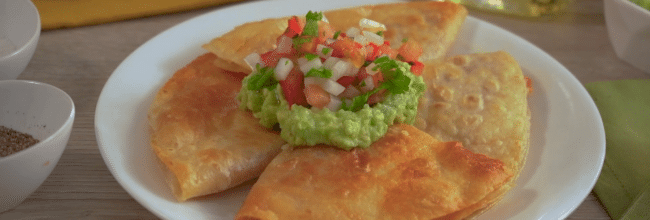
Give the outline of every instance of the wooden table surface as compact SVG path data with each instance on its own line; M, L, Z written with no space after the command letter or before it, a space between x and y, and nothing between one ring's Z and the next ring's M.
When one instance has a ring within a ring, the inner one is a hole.
M132 52L142 44L161 32L181 22L215 9L216 7L187 12L125 21L93 26L46 31L42 32L34 57L19 79L40 81L59 87L72 97L76 105L77 113L69 143L57 166L41 187L17 207L0 214L0 219L116 219L153 219L158 218L131 197L118 183L109 171L100 154L94 131L94 114L97 101L104 84L118 65ZM602 0L577 0L571 13L559 17L534 20L507 17L470 10L471 15L502 27L528 40L548 53L569 69L583 84L588 82L623 79L649 79L648 75L617 58L610 43L605 24ZM610 219L592 192L567 219Z

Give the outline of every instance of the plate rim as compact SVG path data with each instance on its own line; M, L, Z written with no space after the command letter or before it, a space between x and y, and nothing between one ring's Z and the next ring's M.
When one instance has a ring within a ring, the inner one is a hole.
M105 143L103 130L98 122L102 122L103 113L101 108L106 101L108 92L109 86L115 84L120 71L127 66L125 63L133 59L137 54L142 53L147 47L175 30L188 25L193 22L216 13L242 7L251 7L262 2L253 1L219 8L196 16L168 28L148 40L137 48L122 61L112 73L102 89L97 102L94 121L95 133L99 149L103 159L112 175L127 193L153 214L161 218L165 218L169 217L147 203L140 193L127 184L127 181L117 169L110 163L112 159ZM593 140L602 144L597 153L598 161L594 176L589 183L589 189L576 196L582 200L587 197L589 193L596 183L598 176L601 172L605 154L605 134L602 119L594 102L591 99L586 101L589 108L598 120L595 121L597 128L594 135L600 140ZM562 76L580 87L574 88L582 96L591 97L585 88L571 72L563 65L547 53L525 39L503 28L478 18L468 15L465 22L474 22L494 28L498 31L519 39L532 46L551 61L557 64L557 66L570 74ZM573 212L581 203L579 202L563 209L558 217L565 218ZM245 22L233 22L236 26ZM278 4L277 0L270 4Z

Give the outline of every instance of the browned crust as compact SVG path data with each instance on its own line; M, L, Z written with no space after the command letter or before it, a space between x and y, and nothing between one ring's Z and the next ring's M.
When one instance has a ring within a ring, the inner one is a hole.
M243 74L227 72L213 65L217 58L214 54L208 53L197 58L185 67L177 71L172 77L159 91L153 101L148 113L151 134L150 143L155 153L171 174L167 179L177 199L181 201L194 197L218 192L258 176L266 165L279 151L280 147L284 142L277 134L260 126L251 113L239 109L235 98L240 88Z
M302 147L286 150L273 160L251 190L236 219L346 219L460 219L488 205L483 198L498 190L512 178L512 173L501 161L479 154L474 153L464 148L457 142L440 142L429 135L409 125L398 124L393 126L386 135L367 149L356 149L348 151L326 146Z

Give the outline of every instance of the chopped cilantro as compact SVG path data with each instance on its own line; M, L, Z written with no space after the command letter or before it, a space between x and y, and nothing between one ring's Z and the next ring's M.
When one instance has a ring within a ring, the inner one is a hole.
M270 67L261 67L258 63L256 66L256 72L248 79L247 88L247 89L256 91L266 87L274 88L278 83L276 79L275 81L274 74L274 69Z
M378 31L376 34L379 36L383 36L383 31Z
M333 39L337 39L338 37L341 33L340 29L339 31L336 31L333 37Z
M305 76L306 77L315 77L326 78L330 78L332 75L332 71L323 67L319 67L321 68L313 68L306 73Z
M377 88L367 93L357 96L352 99L352 102L349 106L346 102L342 102L341 107L341 109L354 112L361 110L366 103L367 103L370 96L380 90L380 88Z
M330 51L331 53L332 48L328 48L326 47L322 49L321 53L324 55L327 55Z
M372 70L379 70L382 72L384 80L380 87L386 89L393 94L400 94L404 92L408 91L411 79L407 76L404 73L399 67L396 60L394 60L386 56L378 58L373 62L377 65Z
M306 55L305 53L305 58L309 61L313 60L319 57L319 56L314 54L308 53Z
M309 36L300 36L298 37L294 37L292 40L294 49L299 50L302 46L303 44L308 43L312 41L313 37Z
M322 12L315 12L309 11L306 16L306 22L302 35L314 36L318 36L318 21L322 20L323 14L322 16Z
M403 38L401 42L404 43L406 43L408 40L408 38Z

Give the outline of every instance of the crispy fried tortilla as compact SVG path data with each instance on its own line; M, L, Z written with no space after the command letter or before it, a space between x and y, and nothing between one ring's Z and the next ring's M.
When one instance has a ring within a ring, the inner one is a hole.
M398 124L392 126L386 135L366 149L355 149L348 151L329 146L299 147L283 151L267 167L252 189L235 219L242 220L265 219L461 219L487 205L486 197L497 191L512 178L512 173L503 162L470 151L462 147L459 142L442 142L410 125Z
M243 74L227 72L213 65L217 57L213 54L209 53L199 57L185 67L176 72L157 94L148 112L151 135L150 143L154 151L170 172L168 180L174 194L180 202L193 197L210 194L224 190L258 176L273 157L279 153L281 145L285 143L277 133L268 130L260 125L250 112L239 110L235 97L240 89Z
M422 75L427 86L427 90L419 106L416 127L443 141L460 141L467 149L501 160L516 173L520 170L524 163L528 151L530 130L530 114L527 101L528 89L521 69L515 59L505 51L487 53L463 55L448 58L443 61L427 63Z
M530 130L530 112L528 107L527 98L529 91L526 81L516 60L506 52L500 51L490 53L463 55L448 58L444 60L427 63L422 75L427 86L427 90L420 102L415 126L442 141L461 141L464 147L476 153L483 154L501 161L516 175L501 189L502 193L493 193L491 200L496 201L512 187L524 164L528 153Z
M396 49L404 38L417 41L425 50L421 57L421 61L427 61L443 57L452 45L467 14L467 10L463 6L449 2L425 1L416 1L414 2L398 3L366 6L328 11L323 13L335 29L344 31L351 27L358 27L360 19L365 18L377 21L386 25L387 30L384 34L385 40L389 40ZM276 40L284 31L288 25L287 22L288 18L273 18L241 25L220 37L214 39L202 47L222 58L216 65L226 70L249 73L251 70L242 59L253 52L262 53L276 48Z

